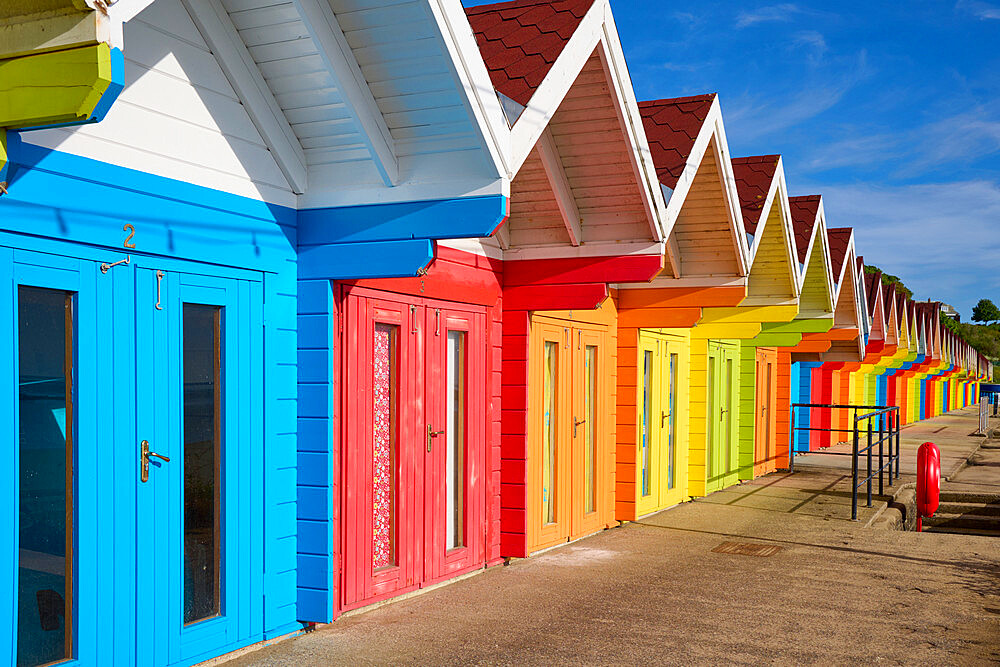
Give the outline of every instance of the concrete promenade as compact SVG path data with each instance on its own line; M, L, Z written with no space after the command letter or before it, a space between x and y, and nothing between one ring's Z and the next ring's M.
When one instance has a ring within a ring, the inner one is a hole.
M983 665L1000 663L1000 542L990 537L881 530L869 526L887 505L884 499L863 510L858 522L850 521L850 472L839 463L823 464L818 460L850 457L797 457L795 474L776 473L524 560L519 560L413 598L343 618L314 632L242 656L228 665L436 664L531 665L570 664L832 664ZM903 484L913 480L916 447L927 439L941 445L947 476L957 475L984 439L968 436L975 428L975 411L966 409L903 430ZM990 467L999 482L1000 468Z

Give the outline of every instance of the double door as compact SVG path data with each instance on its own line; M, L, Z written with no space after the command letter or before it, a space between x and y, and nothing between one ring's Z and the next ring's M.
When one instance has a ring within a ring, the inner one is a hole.
M755 452L753 470L754 477L776 471L777 457L777 392L777 351L773 348L756 348L755 368L756 376L755 382L756 392Z
M93 251L91 258L2 249L0 324L13 335L0 367L0 406L9 411L7 442L14 443L11 490L16 529L3 535L16 555L11 599L16 600L13 622L15 663L26 667L73 659L83 664L169 665L216 653L249 634L250 595L257 594L249 572L254 529L249 522L253 458L262 452L262 291L259 273L228 271L164 259Z
M535 550L597 531L607 525L608 471L608 414L605 357L607 332L602 326L571 326L535 319L532 329L529 401L534 408L529 439L529 472L532 489L529 500L531 534L529 548Z
M738 343L718 341L709 341L706 386L707 406L706 441L706 466L707 470L706 491L710 493L738 483L738 457L737 434L738 420L737 393L739 351Z
M344 416L343 483L344 532L343 603L348 610L451 577L483 565L485 558L485 524L486 373L485 308L395 295L353 287L344 298L343 412Z
M687 344L682 338L646 330L639 330L639 434L637 466L638 482L637 515L644 515L681 502L686 494L686 457L681 450L678 433L682 416L678 408L683 363L686 369Z

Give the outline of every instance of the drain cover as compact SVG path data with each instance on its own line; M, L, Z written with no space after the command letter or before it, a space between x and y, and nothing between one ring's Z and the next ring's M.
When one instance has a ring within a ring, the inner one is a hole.
M772 545L748 543L728 542L723 543L712 549L712 552L732 554L762 557L769 557L779 552L781 547Z

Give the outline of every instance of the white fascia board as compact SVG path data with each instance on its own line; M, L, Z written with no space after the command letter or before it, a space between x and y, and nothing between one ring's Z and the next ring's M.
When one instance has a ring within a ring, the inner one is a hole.
M783 160L779 158L775 179L776 183L775 202L779 206L780 210L788 263L789 277L796 299L799 297L798 262L795 244L794 231L783 166Z
M832 260L830 255L826 221L824 207L822 199L821 199L818 207L816 223L814 227L814 245L813 252L817 249L822 253L825 267L825 272L826 284L830 310L833 311L836 300L835 290L832 272Z
M308 185L308 168L302 147L226 11L219 0L181 0L212 52L270 151L293 193L304 194Z
M666 204L666 226L672 230L681 211L706 153L714 137L715 141L715 160L722 170L720 176L734 251L741 276L747 277L749 268L749 249L747 245L744 231L742 213L740 206L718 96L716 96L703 123L670 199Z
M543 245L511 249L504 252L504 260L523 260L569 258L640 255L651 255L662 256L664 252L664 242L635 241L633 242L624 242L589 243L579 246L571 246L563 244Z
M599 50L603 66L623 133L629 145L630 160L636 181L639 185L653 240L669 239L672 227L668 222L664 197L655 168L632 83L611 8L609 3L605 3L605 16Z
M566 175L555 143L550 131L547 127L543 132L537 144L539 157L568 234L570 242L573 246L579 246L583 241L581 218L572 189Z
M511 175L515 176L527 158L596 47L603 34L603 27L608 0L597 0L583 19L542 82L534 92L525 109L511 129Z
M475 119L475 125L479 128L483 148L488 152L499 176L511 181L514 171L511 166L511 133L502 108L464 9L458 0L427 0L429 12L437 25L442 45L450 57L454 74L464 91L467 108Z
M379 109L352 50L329 3L325 0L292 0L325 65L337 84L346 105L362 130L362 137L387 187L395 186L399 181L399 166L393 138Z

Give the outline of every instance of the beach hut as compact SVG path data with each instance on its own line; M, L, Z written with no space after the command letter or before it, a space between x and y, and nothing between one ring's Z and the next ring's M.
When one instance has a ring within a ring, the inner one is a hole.
M616 517L628 521L705 493L707 477L723 478L722 469L735 471L736 433L735 407L738 388L734 357L736 345L692 337L705 307L735 307L746 297L748 252L719 101L714 94L643 102L639 104L662 191L667 201L667 226L672 230L666 245L664 271L648 284L619 285L616 293L619 318ZM729 367L729 376L722 385L723 367Z

